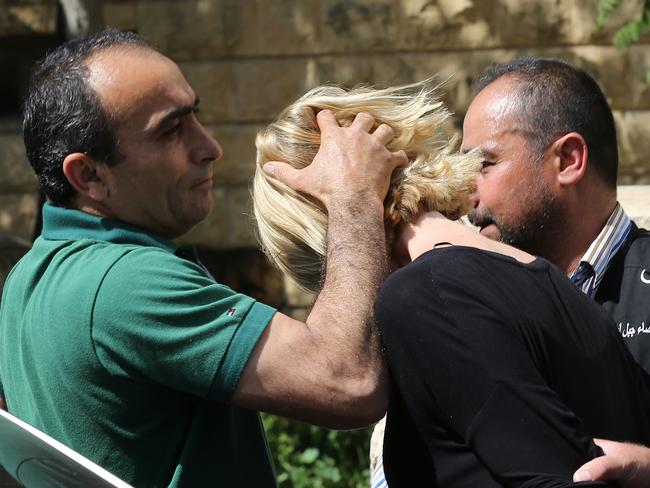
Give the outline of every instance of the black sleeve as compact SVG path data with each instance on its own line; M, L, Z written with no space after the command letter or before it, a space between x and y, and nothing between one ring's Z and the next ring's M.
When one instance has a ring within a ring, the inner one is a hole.
M436 450L435 432L440 432L441 426L464 441L496 481L506 486L519 487L570 487L573 472L585 462L603 453L583 431L581 422L546 384L535 361L518 331L494 302L494 294L484 293L483 283L469 282L455 275L448 279L431 269L429 261L422 258L392 276L381 290L377 305L377 319L382 332L389 365L399 393L414 424L430 454Z

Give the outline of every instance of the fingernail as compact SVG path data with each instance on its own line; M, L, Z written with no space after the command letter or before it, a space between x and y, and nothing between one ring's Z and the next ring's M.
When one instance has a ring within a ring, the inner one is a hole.
M277 168L275 164L271 163L268 163L264 164L262 169L267 175L271 176L275 176L275 173Z
M578 471L578 472L574 474L573 481L577 482L590 481L592 480L592 476L590 472L591 471L585 470L581 471Z

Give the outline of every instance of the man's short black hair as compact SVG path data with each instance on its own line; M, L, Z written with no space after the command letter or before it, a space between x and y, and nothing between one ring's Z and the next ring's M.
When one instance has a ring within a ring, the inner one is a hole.
M42 191L53 203L64 206L69 205L75 191L63 174L62 165L64 158L71 153L80 152L108 165L116 164L119 158L116 147L116 139L109 115L105 112L96 93L88 84L88 69L85 62L90 55L104 49L117 46L129 46L147 49L153 49L145 40L136 34L109 28L84 38L68 41L51 52L36 65L32 73L24 104L23 134L28 159L39 179Z
M589 162L609 188L615 188L618 168L618 151L616 131L612 112L601 89L596 82L587 72L559 59L535 57L523 57L504 64L490 65L476 83L473 90L475 95L497 79L505 76L514 81L514 94L518 103L518 118L529 138L530 146L536 157L540 157L544 150L559 136L574 131L580 133L587 143Z

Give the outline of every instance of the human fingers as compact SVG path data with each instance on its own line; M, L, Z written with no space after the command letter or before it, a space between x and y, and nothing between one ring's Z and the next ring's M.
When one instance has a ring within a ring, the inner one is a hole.
M372 135L384 145L391 141L394 137L394 132L392 128L386 124L380 124L377 128Z
M603 449L605 455L592 460L579 468L574 475L574 481L603 480L615 480L624 488L645 488L650 486L650 449L645 446L598 439L594 441Z
M330 110L325 109L318 112L316 116L316 120L319 127L321 133L324 133L333 128L340 127L334 115Z
M400 150L391 153L391 159L395 168L406 166L408 162L408 158L405 151L404 150Z
M294 190L298 191L302 191L300 178L301 172L287 163L278 161L269 161L263 165L262 170L269 176L285 184Z
M368 132L371 130L375 123L375 119L370 114L363 112L359 112L356 116L350 127L351 127Z
M573 474L573 482L580 482L602 480L622 480L627 478L629 474L627 465L621 462L621 460L612 456L601 456L586 463L582 466Z

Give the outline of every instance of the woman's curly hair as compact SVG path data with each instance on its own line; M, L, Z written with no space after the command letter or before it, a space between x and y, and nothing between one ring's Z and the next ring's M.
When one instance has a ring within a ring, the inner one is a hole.
M437 95L437 88L430 79L418 83L381 89L361 87L348 90L333 85L314 88L281 112L277 119L256 135L257 163L253 184L253 205L261 246L272 263L308 291L318 291L322 281L326 251L327 211L319 202L295 191L264 173L261 167L270 160L285 161L299 169L310 165L319 148L321 138L315 115L323 109L331 110L341 126L349 126L359 112L365 112L375 117L375 127L385 123L393 129L394 137L387 146L390 151L404 150L408 158L408 164L394 172L384 205L387 232L393 229L401 222L410 222L423 212L437 210L451 219L457 219L468 210L469 194L473 191L481 160L477 153L460 154L454 150L455 141L446 134L443 126L451 116Z

